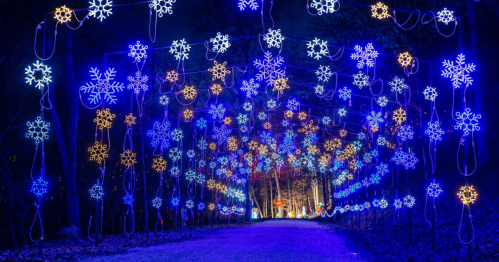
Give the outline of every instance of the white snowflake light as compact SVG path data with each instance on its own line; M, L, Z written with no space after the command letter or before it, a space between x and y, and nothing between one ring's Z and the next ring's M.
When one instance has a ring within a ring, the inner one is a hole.
M321 96L324 94L324 87L319 85L318 84L315 88L315 91L316 95Z
M438 11L437 14L438 22L441 22L445 24L446 25L448 25L448 23L453 21L455 20L453 15L453 11L451 11L446 8L445 7L442 11Z
M310 41L307 43L307 47L309 50L307 51L308 55L309 56L314 58L318 60L319 59L323 56L327 56L328 54L327 41L318 39L318 38L313 39L315 40Z
M264 35L263 40L266 41L269 48L275 47L279 49L282 43L282 42L285 38L282 36L281 31L280 29L272 30L274 29L269 29L269 31L268 33Z
M343 108L342 108L338 110L338 113L340 117L342 116L346 116L347 111Z
M386 106L388 101L386 97L385 96L381 96L377 99L376 103L382 107Z
M149 5L149 7L154 9L159 17L163 17L163 14L172 14L172 5L177 1L175 0L153 0Z
M112 68L107 70L104 75L102 79L102 75L97 68L91 68L90 73L91 77L94 82L86 83L86 85L79 88L86 93L90 93L88 100L89 100L91 104L96 104L104 100L111 104L115 104L117 101L116 93L123 91L124 87L123 84L112 80L116 77L116 71ZM104 97L100 96L103 95Z
M403 201L405 206L409 208L412 208L415 204L416 199L412 196L410 195L406 195L408 196L404 197Z
M442 75L446 78L450 78L452 82L453 88L460 88L461 84L472 85L474 80L468 75L476 69L475 64L471 63L465 64L465 57L463 54L459 54L456 61L455 60L456 64L454 64L454 61L446 60L443 61L443 65L446 69L442 70Z
M252 10L257 10L258 7L257 0L239 0L238 6L240 10L240 11L244 11L246 7L252 8L250 9Z
M368 79L369 77L361 72L357 73L359 74L354 74L353 77L353 85L357 86L360 90L361 89L364 87L368 86Z
M400 209L402 206L402 202L401 200L397 198L398 199L395 199L393 204L395 208L396 209Z
M186 43L185 39L181 39L183 40L177 40L173 41L172 45L170 48L170 53L174 54L176 60L181 60L188 59L188 56L191 46Z
M153 207L157 208L158 210L162 204L162 199L158 197L155 197L152 201Z
M249 102L245 102L243 105L243 109L248 112L252 110L252 104Z
M210 111L209 109L208 113L213 116L211 117L215 120L218 118L220 120L224 117L225 111L225 109L222 104L217 105L219 106L215 105L211 105L210 107Z
M271 110L275 109L277 106L277 104L275 100L271 99L267 101L267 107Z
M95 184L89 191L90 194L92 198L99 199L101 199L104 194L104 192L102 186Z
M37 145L41 142L49 138L48 133L50 125L50 123L46 123L46 122L42 120L40 116L38 116L36 120L32 122L28 121L27 124L28 128L28 132L26 133L26 137L28 138L32 138L35 140L35 144Z
M228 40L229 36L227 35L223 35L219 32L218 32L216 37L210 39L210 42L213 43L213 51L221 53L224 53L231 45Z
M169 151L169 156L173 161L177 161L180 160L180 159L182 155L182 151L177 148L174 148Z
M401 125L397 133L397 136L403 141L404 141L408 140L413 139L414 133L412 129L412 126L408 125Z
M148 47L149 46L140 44L140 41L136 41L138 42L134 45L129 45L130 51L131 52L127 55L133 58L134 58L135 62L141 62L141 60L147 58L147 54L146 51L148 48Z
M329 66L323 66L321 64L319 68L315 73L320 81L325 82L327 82L332 75L332 73L330 70Z
M439 194L443 192L438 183L431 183L426 190L427 190L428 195L431 197L435 197L435 198L439 196Z
M148 86L146 83L148 80L148 76L146 75L142 75L140 70L135 73L135 77L131 76L128 76L127 80L131 82L127 87L128 90L133 89L136 94L139 94L142 89L144 92L148 90Z
M91 0L93 1L89 2L91 4L90 7L89 16L92 17L99 19L101 21L107 17L111 14L112 14L112 5L113 1L105 0L104 4L102 3L104 0L97 0L99 2L97 3L96 4L96 0Z
M481 115L472 113L470 108L466 108L464 112L463 113L457 112L456 113L457 121L455 127L454 125L454 129L461 129L465 132L464 133L465 136L469 135L469 132L479 131L480 129L478 120L481 118Z
M427 86L425 90L423 92L425 99L432 101L436 101L435 100L438 95L436 89L436 88L428 86Z
M385 146L386 142L386 139L384 137L380 136L381 137L378 137L377 141L378 145L383 146Z
M438 121L433 122L435 123L428 122L428 128L425 130L425 134L429 135L430 141L441 141L441 134L442 136L445 132L440 128L440 125Z
M374 67L375 63L375 59L377 58L378 54L378 53L373 47L372 43L368 43L365 48L360 47L362 46L357 45L354 47L355 53L351 55L351 59L358 61L357 63L357 67L358 69L362 69L366 65L369 67Z
M295 99L297 98L291 98L293 99L289 99L286 106L289 110L296 111L297 111L300 105L300 103Z
M159 100L159 103L162 105L166 105L164 106L168 105L169 101L169 99L166 95L162 95Z
M404 83L404 79L402 78L398 78L396 75L393 80L390 82L389 83L391 87L391 90L392 92L401 94L403 90L408 88L409 87L405 84Z
M264 55L265 58L263 60L257 59L254 61L254 65L259 71L255 78L259 81L266 80L268 84L273 85L275 80L278 78L285 78L285 72L281 67L284 62L284 58L281 56L273 57L271 52L267 51Z
M171 132L171 136L174 141L179 142L183 137L183 133L181 129L177 128L176 128Z
M248 81L245 80L244 79L243 84L240 89L241 91L246 92L246 97L251 98L251 96L256 96L258 93L257 88L258 90L259 84L257 83L255 83L253 78Z
M51 68L41 63L37 60L36 63L33 63L33 67L32 69L30 65L26 68L25 69L26 79L26 83L30 84L31 86L34 82L36 87L40 89L45 85L43 84L49 84L47 83L52 82L51 77Z
M339 98L343 99L345 101L350 99L351 97L351 90L346 87L343 87L343 88L339 90Z
M328 13L333 13L339 9L339 8L336 8L335 7L337 3L339 7L339 1L337 0L313 0L311 7L316 9L318 15L322 15L323 13L327 14Z

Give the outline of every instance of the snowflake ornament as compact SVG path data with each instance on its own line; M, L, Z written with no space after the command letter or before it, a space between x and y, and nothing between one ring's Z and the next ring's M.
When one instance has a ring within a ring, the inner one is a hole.
M378 137L377 141L378 145L383 146L386 144L386 140L385 138L380 136L381 137Z
M172 124L168 121L161 123L157 120L153 125L153 129L147 131L147 136L152 137L151 144L154 147L169 148L170 146L171 133L170 129Z
M186 207L190 209L191 209L194 207L194 203L193 200L187 200L186 203Z
M170 70L172 71L168 71L166 76L166 80L167 80L171 83L176 83L174 82L178 81L179 77L179 73L178 73L174 70Z
M169 156L173 161L177 161L181 159L182 155L182 151L179 149L175 147L176 148L172 148L169 152Z
M316 95L321 96L324 94L324 87L319 85L318 84L315 88L315 91Z
M379 203L379 207L383 209L387 208L388 206L388 202L384 199L382 199Z
M177 207L180 201L180 199L178 197L173 197L171 201L172 206Z
M428 195L435 198L439 196L439 194L443 192L443 191L440 187L438 183L431 183L426 190Z
M190 100L194 99L197 95L197 92L194 86L187 86L186 84L185 88L180 91L180 93L182 93L185 99Z
M47 193L47 189L48 183L45 181L40 177L36 180L34 180L31 188L31 192L35 194L37 197L41 197L43 194Z
M136 41L138 42L134 45L129 45L130 51L130 53L128 53L128 56L134 58L134 61L137 62L141 62L142 59L146 60L147 56L146 50L149 48L147 47L149 46L140 44L140 41Z
M149 7L155 10L159 18L163 17L163 14L171 14L173 13L172 8L174 2L175 4L176 0L152 0L152 1L149 5Z
M179 142L183 137L183 133L181 129L177 128L175 128L171 133L171 137L174 141Z
M293 99L289 99L286 106L289 110L297 111L300 105L300 103L295 99L297 98L291 98Z
M108 108L107 108L103 110L97 110L96 113L97 115L94 121L99 129L102 130L105 128L111 128L112 122L112 121L115 117L115 115L111 113L110 109Z
M405 53L400 53L399 56L398 61L403 67L407 67L411 65L412 63L413 57L407 52L403 52Z
M267 101L267 107L271 110L275 109L277 106L277 104L275 100L273 99L271 99Z
M453 11L451 11L446 8L445 7L442 11L438 11L437 14L438 22L441 22L445 24L446 25L451 22L454 21L455 21L455 19L453 15Z
M368 81L369 77L361 72L357 73L359 74L354 74L353 77L353 85L357 86L360 89L369 85Z
M433 122L435 123L428 122L428 127L425 131L425 134L429 135L430 141L441 141L441 134L442 136L445 132L440 128L440 123L437 121Z
M339 98L343 99L345 101L349 100L350 98L351 100L351 90L349 89L345 86L345 87L342 88L344 89L340 89L339 92Z
M71 16L72 10L69 9L64 5L59 8L56 8L54 19L55 18L60 24L68 22L71 20Z
M397 198L398 199L395 199L393 204L395 208L395 209L399 209L402 208L402 202L401 200Z
M213 43L213 51L221 53L224 53L231 45L228 40L229 36L227 35L223 35L219 32L218 32L215 38L211 38L209 42Z
M402 141L406 141L412 139L413 139L414 133L412 127L413 126L407 125L402 125L401 127L400 125L398 132L397 131L397 135Z
M160 157L153 159L153 164L152 166L155 171L160 172L165 171L167 166L167 161L165 160L160 156Z
M39 61L37 59L36 63L33 63L33 67L32 69L30 65L26 68L25 69L26 79L25 77L26 81L31 86L34 82L36 87L40 89L44 87L44 84L49 84L49 82L52 82L51 75L51 68L45 65Z
M215 105L210 105L210 109L208 112L208 113L213 116L211 117L215 120L219 119L220 120L224 117L225 111L226 110L223 106L222 104L217 105L219 106Z
M241 10L239 11L244 11L246 7L252 8L250 9L252 10L257 10L258 6L257 0L239 0L238 7Z
M132 205L134 201L133 195L129 193L128 193L122 198L124 203L124 204L128 205Z
M388 13L388 6L387 6L380 2L379 1L376 5L372 5L371 7L372 17L380 20L386 18L390 17L390 15Z
M385 96L382 96L378 97L378 98L376 102L379 106L383 107L386 106L388 101L386 97Z
M340 117L345 116L346 116L347 111L343 108L342 108L338 110L338 113Z
M243 84L240 89L241 91L246 92L246 97L251 98L251 96L256 96L258 93L257 88L258 90L259 84L254 82L254 79L250 79L249 81L244 80L243 83Z
M208 70L210 73L211 71L213 75L212 79L213 81L217 79L219 79L225 82L225 78L226 74L230 74L230 71L226 69L226 62L224 62L221 64L219 64L215 59L213 68L209 68Z
M413 196L409 195L407 195L407 196L403 198L404 207L405 206L409 208L412 208L415 204L416 200Z
M436 88L428 86L427 86L425 90L423 92L425 99L432 101L436 101L435 100L438 95L436 89Z
M136 94L139 94L142 89L144 92L148 90L148 85L145 83L149 80L147 75L142 75L140 70L135 73L135 77L131 76L128 76L128 81L131 82L127 87L128 91L129 90L133 89Z
M188 59L188 56L191 46L186 43L185 39L181 39L183 40L177 40L173 41L172 45L170 48L170 53L174 54L175 59L184 61L182 60Z
M323 66L321 64L319 68L315 73L320 81L325 82L327 82L332 75L332 73L330 70L329 66Z
M162 199L158 197L155 197L152 201L153 207L157 208L158 210L162 204Z
M339 9L339 1L337 0L313 0L311 7L316 9L318 15L322 15L323 13L327 14L328 13L333 13ZM336 4L338 4L338 8L335 8Z
M101 199L104 194L103 187L97 184L96 184L92 186L92 187L89 191L90 194L92 198L99 199Z
M26 136L27 138L31 138L35 140L35 144L37 145L45 140L49 138L48 133L50 125L50 123L48 123L42 120L40 116L38 116L36 120L32 122L28 121L27 123L28 129L28 133L27 131Z
M107 144L101 144L97 141L95 141L94 146L93 146L87 149L90 154L90 158L89 158L91 161L95 161L100 164L107 156L108 158L107 148Z
M408 88L408 85L404 84L404 79L402 78L398 78L396 75L393 80L390 82L389 83L391 87L391 90L392 92L401 94L403 90Z
M360 47L362 46L356 45L354 46L355 53L351 55L351 59L352 59L357 61L357 68L360 69L364 68L365 64L368 67L374 67L376 58L377 58L378 54L378 53L374 48L372 44L373 43L368 43L365 48Z
M402 108L398 108L400 109L396 109L393 113L392 119L397 122L397 124L401 125L405 120L406 122L406 113L404 109Z
M473 203L476 201L478 194L471 184L471 186L466 185L461 187L459 193L457 194L460 199L463 203L465 205L470 205L468 204Z
M255 76L258 81L266 80L268 85L273 85L275 80L278 78L285 78L285 72L281 67L284 62L284 58L281 56L273 57L271 52L267 51L264 55L264 60L256 59L253 64L259 70L257 75Z
M269 29L269 31L268 33L264 35L263 40L267 42L268 48L277 47L275 48L280 48L282 42L285 38L282 36L281 31L280 29L272 30L274 29Z
M384 120L381 116L381 112L376 113L375 111L371 111L371 113L367 115L367 119L369 127L379 127L379 123L383 123L384 121Z
M457 121L455 127L454 125L454 129L460 129L464 131L464 136L468 136L470 132L479 131L480 129L478 120L481 118L481 115L472 113L470 108L466 108L464 112L463 113L457 112L456 113Z
M476 70L476 66L472 63L465 64L465 57L463 54L459 54L456 61L454 65L454 61L446 60L443 61L444 70L442 70L442 76L446 78L450 78L452 82L453 88L460 88L461 84L466 84L466 86L473 84L473 79L468 75L472 72Z
M166 95L162 95L159 100L159 102L160 104L165 106L168 105L169 101L169 99Z
M228 128L227 127L227 126L223 124L219 127L214 126L213 131L214 132L212 136L213 139L216 140L218 145L221 145L227 142L228 141L228 137L232 132L232 130Z
M120 153L121 163L122 164L128 168L132 166L133 164L137 163L136 158L136 153L135 153L130 150L125 150L121 155Z
M287 83L288 78L277 78L274 82L274 86L272 90L273 91L278 91L278 94L282 95L285 89L289 89L290 88L288 84Z
M328 54L327 41L318 39L318 38L313 39L315 40L310 41L307 43L307 47L309 50L307 51L308 55L309 56L314 58L318 60L319 59L323 56L328 56Z
M88 16L93 17L99 19L102 23L102 20L109 16L112 12L112 5L113 1L105 0L104 4L102 3L104 0L97 0L99 2L97 3L96 4L96 0L92 0L93 1L89 2L91 4L89 8L90 10Z
M88 100L89 100L91 104L98 104L104 100L111 104L115 104L117 101L116 93L123 91L124 87L123 84L112 80L116 77L116 71L112 68L107 70L104 74L104 79L97 68L91 68L90 72L91 80L96 82L85 83L87 84L79 88L86 93L90 93Z

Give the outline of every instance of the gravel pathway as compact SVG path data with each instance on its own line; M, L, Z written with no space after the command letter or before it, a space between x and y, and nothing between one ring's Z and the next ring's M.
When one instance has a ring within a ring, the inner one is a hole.
M362 258L359 250L353 251L353 247L348 247L345 240L342 236L335 234L328 228L313 221L297 220L270 220L263 222L258 222L246 227L220 230L217 235L210 235L200 240L187 241L158 246L136 249L126 254L93 258L92 261L187 261L311 261L368 261ZM363 257L369 257L365 253Z

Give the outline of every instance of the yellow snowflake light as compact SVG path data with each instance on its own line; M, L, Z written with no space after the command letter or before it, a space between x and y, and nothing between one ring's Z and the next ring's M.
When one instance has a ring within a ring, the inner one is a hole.
M107 108L103 110L97 110L97 115L95 119L94 120L95 123L97 123L98 128L101 130L105 128L111 128L112 121L115 117L115 115L111 113L109 108Z
M258 150L259 154L263 154L262 155L267 153L268 151L267 146L263 144L260 144L260 147L259 145Z
M323 166L327 166L329 163L331 159L331 155L327 154L323 154L318 160Z
M107 149L107 144L100 144L97 140L93 146L89 148L88 149L88 150L90 154L90 159L91 161L95 161L100 164L107 156L108 158Z
M216 183L214 179L208 179L207 181L207 185L208 189L212 190L213 189L216 187Z
M225 175L226 175L227 178L230 178L232 175L232 171L228 170L227 170Z
M274 83L274 87L272 91L278 91L278 93L282 95L284 90L290 88L288 84L287 86L287 82L288 78L277 78Z
M339 132L340 137L345 137L347 135L347 131L345 129L341 129Z
M457 194L460 199L463 203L465 205L470 205L468 204L473 203L476 201L478 194L471 184L471 186L467 186L467 185L461 187L459 193Z
M353 174L351 174L351 173L347 175L348 180L353 180L354 177Z
M191 100L195 98L197 94L197 92L194 86L184 86L186 87L179 92L182 93L185 99Z
M136 158L136 154L130 150L126 150L121 154L120 155L121 159L121 163L125 166L127 167L131 167L133 164L137 163Z
M295 161L296 159L297 158L293 155L292 154L288 155L288 162L291 163Z
M407 67L411 65L412 63L412 59L413 59L411 55L407 52L403 53L400 53L399 56L398 61L403 67Z
M303 121L307 118L307 114L304 112L300 112L298 116L298 118L302 121Z
M125 123L129 126L134 125L132 124L136 124L135 119L136 121L136 116L135 118L131 112L130 114L128 114L125 118Z
M285 114L286 118L292 118L293 114L293 111L289 110L287 110Z
M277 144L271 144L270 147L272 150L276 150L277 148Z
M167 72L167 74L166 78L169 82L173 83L177 81L178 81L179 75L175 70L174 70Z
M318 153L319 151L315 145L312 145L308 147L307 148L308 153L312 153L312 155L314 155Z
M402 124L405 120L406 122L406 113L404 109L402 108L398 108L400 109L396 109L393 114L392 119L397 122L398 125Z
M319 127L314 125L312 120L311 119L307 125L301 125L304 127L300 129L299 128L298 132L303 133L305 133L307 135L314 133L319 129Z
M56 8L55 15L54 19L55 18L59 23L65 23L70 21L71 19L71 12L73 12L64 5L59 8Z
M234 138L236 137L230 137L227 143L230 151L236 151L238 148L238 144L236 139Z
M226 74L230 74L230 70L226 70L226 62L225 62L222 64L218 64L218 63L215 59L214 63L214 67L207 70L210 72L212 72L213 76L212 80L220 79L220 80L224 81L225 77Z
M349 168L354 171L357 170L356 163L357 162L355 159L349 162ZM353 177L352 178L353 180Z
M343 150L342 153L342 157L343 155L344 159L350 158L350 157L354 156L355 152L356 152L354 146L353 148L352 144L348 144Z
M254 150L257 149L258 145L258 143L254 141L252 141L248 143L249 148L250 150Z
M350 206L349 205L345 205L344 209L345 207L345 210L349 211L347 210L350 210Z
M160 156L160 157L153 159L153 163L152 167L158 172L165 171L167 166L167 161L165 160Z
M224 194L228 191L228 187L224 185L221 185L220 191L223 195ZM232 175L231 173L230 175ZM227 173L226 174L227 176Z
M324 149L325 147L326 151L333 151L341 147L341 140L337 138L333 138L332 140L326 140L325 144L324 145Z
M295 154L297 155L301 155L301 153L302 153L300 149L296 149Z
M390 17L390 16L388 13L388 6L387 6L380 2L379 1L376 5L372 5L371 7L372 15L373 18L376 18L380 20L383 19Z
M183 113L184 118L186 122L188 122L192 120L193 116L193 111L189 109L186 109Z
M211 210L214 210L215 206L214 203L210 203L208 207L210 211Z
M264 125L264 129L271 129L271 123L269 122L265 122Z
M209 144L209 148L212 150L215 150L217 145L215 145L217 144L213 142Z
M222 92L222 88L220 84L215 84L211 87L210 88L211 90L214 95L218 95Z
M370 130L373 132L377 132L379 130L379 126L374 126L374 125L370 127Z
M232 121L230 117L226 117L223 119L223 123L226 125L229 125Z

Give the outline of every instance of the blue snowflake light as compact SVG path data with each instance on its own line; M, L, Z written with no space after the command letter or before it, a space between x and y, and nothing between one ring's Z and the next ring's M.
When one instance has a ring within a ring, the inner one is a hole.
M384 121L384 120L381 116L381 112L376 113L375 111L371 111L371 113L367 115L367 119L369 127L379 127L379 123L383 123Z
M196 125L199 129L203 129L207 127L207 122L204 118L200 118L196 121Z
M381 177L377 174L372 174L370 178L371 179L369 179L372 184L379 184Z
M153 207L157 208L158 210L162 204L162 199L158 197L155 197L152 201Z
M409 208L412 208L415 204L416 199L412 196L410 195L406 195L408 196L404 197L403 201L405 206Z
M271 99L267 101L267 107L271 110L275 109L277 106L277 104L275 100L273 99Z
M214 120L219 119L221 120L224 116L225 112L226 109L224 108L222 104L217 105L219 106L213 105L211 105L208 113L211 115Z
M201 150L206 150L208 145L206 140L202 138L198 141L197 147Z
M453 88L460 88L461 84L472 85L473 79L468 75L475 70L475 66L473 63L465 64L465 57L463 54L459 54L456 61L455 60L456 64L454 64L454 61L446 60L443 61L444 70L442 70L442 76L446 78L450 78L452 82Z
M401 200L397 198L398 199L395 199L393 204L395 208L396 209L400 209L402 206L402 202Z
M384 199L382 199L379 203L379 207L383 209L387 208L388 206L388 202Z
M444 192L443 191L440 187L438 183L431 183L426 190L429 196L432 197L438 197L440 193Z
M147 131L147 136L152 137L151 144L154 147L168 148L170 147L170 143L171 133L170 131L171 125L169 121L165 121L161 123L157 120L153 125L153 129Z
M27 138L31 138L35 140L35 144L37 145L41 142L49 138L48 133L50 125L50 123L46 123L46 122L42 120L40 116L38 116L36 120L32 122L28 121L27 123L28 129L28 133L27 131L26 136Z
M252 10L257 10L258 6L257 0L239 0L238 7L241 10L239 11L244 11L246 7L252 8L250 9Z
M123 198L124 204L128 205L132 205L134 201L133 195L129 193L127 193Z
M380 201L378 199L374 199L372 203L374 207L379 207Z
M295 99L297 98L291 98L293 99L289 99L286 106L289 110L296 111L297 111L300 105L300 103Z
M204 210L206 206L205 205L203 202L200 202L198 205L198 210L202 211L203 210Z
M252 96L256 96L258 93L259 84L254 82L254 80L253 78L248 81L244 80L240 89L241 91L246 92L246 97L251 98Z
M257 75L255 76L258 81L266 80L268 85L273 85L274 81L278 78L285 78L285 72L281 67L284 62L284 58L281 56L273 57L271 52L267 51L264 55L264 60L256 59L254 62L254 66L259 70Z
M87 84L79 88L85 93L90 93L88 99L91 104L98 104L104 100L111 104L115 104L117 101L116 93L123 91L124 85L120 83L113 80L116 76L116 72L113 68L109 69L104 73L104 77L97 68L91 68L90 72L91 80L96 82L85 83Z
M470 132L479 131L480 129L478 120L481 118L481 115L472 113L470 108L466 108L464 112L463 113L457 112L456 113L457 121L455 127L454 125L454 129L460 129L464 131L465 136L469 135Z
M326 116L322 118L322 121L324 125L328 125L331 121L332 120L328 117Z
M440 125L438 121L433 122L435 123L428 122L428 128L425 130L425 134L429 135L430 141L441 141L441 134L442 136L445 132L440 128Z
M218 145L221 145L227 142L228 141L228 137L232 132L232 130L228 128L227 127L224 123L220 127L216 127L216 125L213 130L214 132L212 136L212 138L216 140Z
M128 76L128 81L131 82L127 87L128 91L129 90L133 89L136 94L139 94L142 89L144 92L148 90L148 86L146 83L148 80L149 79L147 75L142 75L140 71L137 71L134 78L133 76Z
M173 197L171 201L171 203L174 207L178 206L179 202L180 202L179 198L175 197Z
M369 85L368 81L369 77L361 72L357 73L359 74L354 74L353 77L353 85L357 86L360 89Z
M380 164L376 166L376 171L377 169L376 173L382 176L383 176L389 172L388 167L388 165L383 163L380 163Z
M247 115L243 114L238 114L240 115L236 118L237 120L239 125L245 125L249 120Z
M351 97L351 90L349 89L345 86L344 88L343 86L343 88L339 90L339 98L343 99L345 101L349 100Z
M403 141L404 141L408 140L413 139L414 133L412 129L412 126L408 125L401 125L397 133L397 136Z
M99 199L101 199L104 194L103 187L97 184L96 184L92 186L92 187L89 191L90 194L92 198Z
M172 148L169 152L169 156L173 161L177 161L181 159L182 155L182 151L177 148Z
M34 180L31 188L31 192L37 196L37 197L41 197L43 194L47 193L47 189L48 183L45 181L40 177L36 180Z

